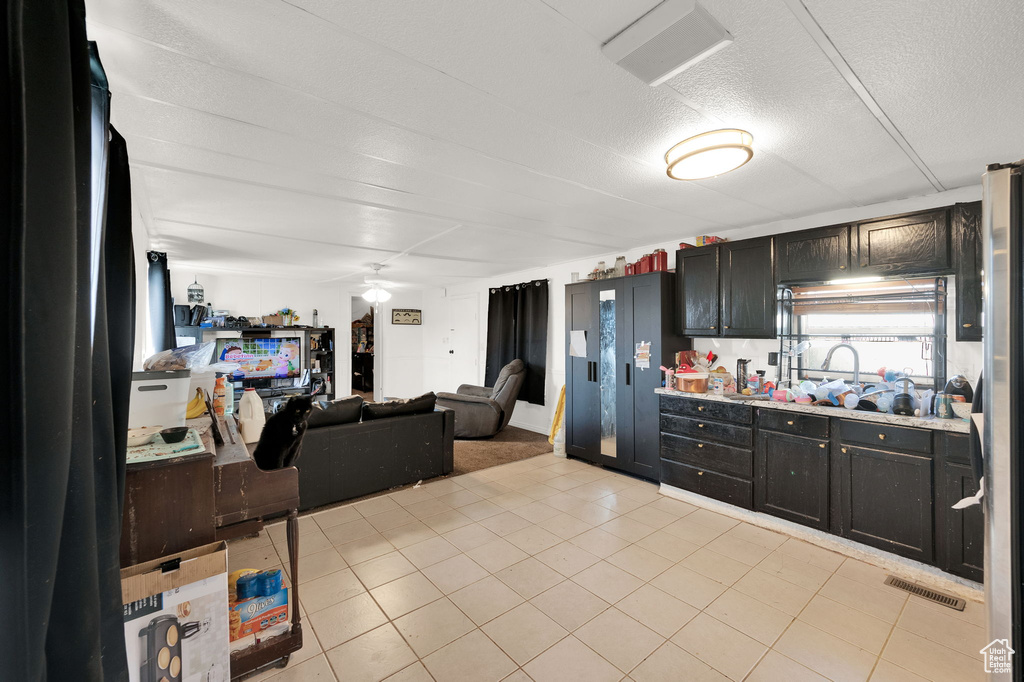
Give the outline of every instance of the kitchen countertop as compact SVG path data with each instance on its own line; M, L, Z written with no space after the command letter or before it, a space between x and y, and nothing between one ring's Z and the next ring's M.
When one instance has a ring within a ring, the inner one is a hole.
M923 418L857 410L851 410L840 407L827 407L767 400L734 400L725 395L689 393L665 388L657 388L656 393L695 399L721 402L773 409L814 414L866 421L960 433L970 433L969 422L958 419L940 419L933 417Z

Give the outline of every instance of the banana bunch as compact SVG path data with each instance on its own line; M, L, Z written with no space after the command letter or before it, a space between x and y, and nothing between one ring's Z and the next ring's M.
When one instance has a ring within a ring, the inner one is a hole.
M186 418L191 419L197 418L203 415L206 411L206 407L204 395L202 388L197 388L196 394L193 398L187 405Z

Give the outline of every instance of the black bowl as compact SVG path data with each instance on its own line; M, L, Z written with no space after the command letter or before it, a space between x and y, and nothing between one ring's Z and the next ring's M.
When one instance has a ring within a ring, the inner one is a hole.
M183 441L189 431L189 427L185 426L178 426L161 430L160 433L165 443L172 444Z

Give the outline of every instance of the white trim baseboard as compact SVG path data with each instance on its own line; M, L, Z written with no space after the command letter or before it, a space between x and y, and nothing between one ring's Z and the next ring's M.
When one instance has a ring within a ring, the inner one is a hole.
M516 421L515 419L510 420L509 425L543 435L549 436L550 434L548 429L534 425Z
M926 584L930 587L976 602L984 602L984 585L947 573L936 567L903 557L844 538L761 513L744 509L685 490L661 482L659 491L668 497L692 504L753 525L791 536L809 543L877 566L899 577Z

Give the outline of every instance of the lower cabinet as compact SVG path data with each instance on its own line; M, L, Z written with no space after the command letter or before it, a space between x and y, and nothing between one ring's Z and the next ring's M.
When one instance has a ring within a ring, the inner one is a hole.
M829 490L829 441L763 430L758 432L755 453L755 506L756 510L821 530L828 530Z
M729 503L747 509L753 509L752 481L715 472L705 468L697 467L662 459L662 481L670 485L694 492L707 497Z
M945 533L937 533L937 540L940 544L939 553L939 566L948 572L979 582L983 581L984 553L984 506L979 504L958 510L951 507L958 501L976 494L979 485L969 463L970 442L966 435L948 434L945 443L945 455L942 470L940 504L937 516L938 528L944 529Z

